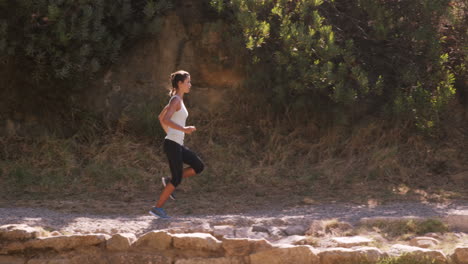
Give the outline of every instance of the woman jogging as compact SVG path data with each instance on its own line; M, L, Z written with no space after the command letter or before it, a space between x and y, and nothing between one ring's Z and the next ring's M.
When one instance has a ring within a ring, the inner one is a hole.
M171 173L171 179L161 178L164 188L155 206L151 209L149 213L160 218L170 218L165 212L162 207L170 196L174 200L173 193L176 187L181 183L182 179L193 176L202 172L204 168L204 164L201 160L195 153L184 146L184 138L185 134L190 134L197 130L194 126L186 126L186 120L188 116L188 112L183 101L184 94L189 93L191 88L191 81L190 74L185 71L178 71L171 74L171 82L172 86L169 103L161 112L159 116L160 123L167 135L164 141L164 151L168 159ZM190 165L186 169L182 168L184 163Z

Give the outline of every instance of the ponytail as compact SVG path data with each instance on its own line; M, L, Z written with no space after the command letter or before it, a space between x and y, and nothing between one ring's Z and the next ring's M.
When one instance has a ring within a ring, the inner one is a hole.
M180 71L175 72L170 75L170 79L172 87L170 90L169 94L171 97L175 95L177 92L178 86L178 82L181 81L183 82L191 75L187 72L182 70L178 70Z

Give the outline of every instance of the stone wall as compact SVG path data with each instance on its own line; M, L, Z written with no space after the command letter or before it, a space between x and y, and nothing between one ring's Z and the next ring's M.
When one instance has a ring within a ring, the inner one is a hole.
M207 233L183 233L173 234L162 230L152 231L144 234L137 238L134 234L128 233L115 234L111 236L106 234L64 235L54 232L50 233L41 228L24 225L6 225L0 227L0 264L108 264L131 263L192 264L286 264L290 263L331 264L377 263L379 259L403 254L416 260L429 259L435 263L445 263L468 264L468 246L458 246L452 255L446 256L442 251L403 245L395 245L385 252L375 247L363 246L356 246L349 248L340 247L320 249L307 245L272 244L263 239L227 238Z

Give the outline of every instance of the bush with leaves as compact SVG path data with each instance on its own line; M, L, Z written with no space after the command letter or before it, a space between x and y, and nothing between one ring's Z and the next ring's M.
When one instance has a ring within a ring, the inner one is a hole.
M440 31L441 20L448 15L451 9L450 0L387 1L357 0L350 1L338 0L267 0L263 1L247 0L224 1L220 0L212 0L211 4L224 16L230 17L234 23L233 31L244 36L245 47L249 50L252 58L252 67L248 70L253 80L252 86L265 88L279 105L293 106L302 109L323 109L323 106L329 106L328 110L349 115L355 113L349 109L359 109L360 113L377 112L400 116L404 119L411 117L419 128L431 128L438 120L440 113L455 93L453 69L449 65L449 55L443 52L444 35Z
M7 60L14 58L17 63L25 72L30 73L35 82L44 81L71 80L76 77L85 80L91 78L105 66L116 61L122 49L129 40L146 32L156 32L160 24L160 14L171 7L172 3L168 0L156 0L152 1L140 0L49 0L45 1L33 0L0 0L0 59Z

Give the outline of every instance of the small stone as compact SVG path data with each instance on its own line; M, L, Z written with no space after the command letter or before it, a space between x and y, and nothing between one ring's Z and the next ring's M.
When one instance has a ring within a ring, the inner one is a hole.
M305 226L299 225L295 225L297 226L289 226L283 230L287 236L291 236L296 235L302 236L305 235L306 232L308 228Z
M62 236L63 234L58 231L54 231L50 233L50 236L54 237L55 236Z
M107 249L113 251L123 251L128 250L133 242L136 241L136 237L134 234L130 233L119 233L121 234L116 234L112 236L108 241L107 239L106 245Z
M410 245L413 246L424 248L428 248L433 247L441 243L436 239L431 237L416 237L410 240Z
M339 247L349 248L357 246L367 246L371 243L374 242L372 241L374 240L359 236L355 236L351 237L337 237L331 238L332 241L338 244L336 245Z
M308 244L308 242L307 237L303 236L294 235L292 236L288 236L279 240L274 242L275 245L304 245Z

